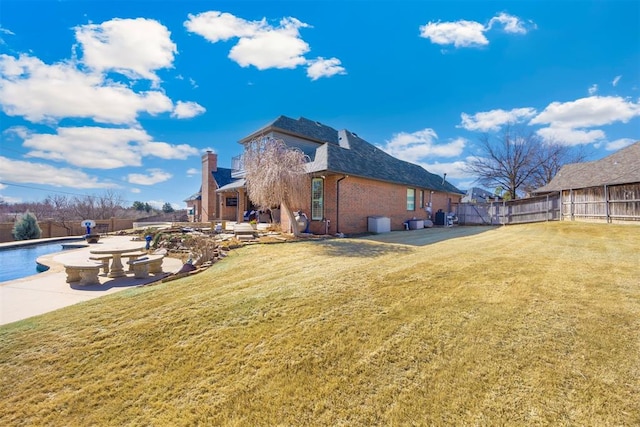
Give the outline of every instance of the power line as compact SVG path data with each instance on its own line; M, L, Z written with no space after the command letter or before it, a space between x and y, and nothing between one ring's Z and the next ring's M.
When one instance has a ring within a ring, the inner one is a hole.
M62 194L81 197L87 197L92 199L101 197L97 195L92 195L81 193L76 193L59 190L51 190L33 186L11 183L0 181L0 184L10 186L35 190L51 193L58 194ZM130 200L122 199L122 202L130 203L132 204L135 202L141 200Z

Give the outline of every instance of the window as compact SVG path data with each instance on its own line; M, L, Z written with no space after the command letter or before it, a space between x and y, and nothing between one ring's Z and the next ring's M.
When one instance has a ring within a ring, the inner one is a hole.
M419 208L424 208L424 191L422 190L420 190L419 197Z
M324 197L324 180L321 178L312 178L311 189L311 220L322 220L324 217L323 201Z
M408 187L407 192L407 210L410 211L414 211L415 209L415 191L417 190Z

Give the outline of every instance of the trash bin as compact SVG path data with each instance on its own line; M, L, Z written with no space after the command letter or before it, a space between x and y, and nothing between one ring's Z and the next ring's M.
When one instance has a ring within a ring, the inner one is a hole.
M435 225L440 225L444 226L445 224L445 219L446 217L445 212L441 211L443 210L438 210L435 214Z

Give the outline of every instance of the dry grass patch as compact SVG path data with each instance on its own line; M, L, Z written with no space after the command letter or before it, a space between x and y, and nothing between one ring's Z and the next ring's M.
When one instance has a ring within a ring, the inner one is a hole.
M550 223L494 229L484 233L417 248L347 239L250 246L237 251L202 274L161 285L122 292L0 328L0 424L5 425L454 425L640 425L640 227L563 223Z

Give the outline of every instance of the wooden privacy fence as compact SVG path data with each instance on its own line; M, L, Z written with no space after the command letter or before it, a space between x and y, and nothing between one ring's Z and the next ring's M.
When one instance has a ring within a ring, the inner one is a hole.
M609 185L580 189L562 190L562 217L566 220L612 222L623 222L640 221L640 183L633 184Z
M634 184L609 185L579 189L565 190L559 193L553 193L546 195L508 201L500 201L479 204L463 203L458 205L457 210L458 223L464 225L489 225L512 224L561 220L598 222L635 223L640 224L640 183Z
M499 201L488 203L482 203L478 204L466 203L459 204L457 214L459 224L464 225L490 225L513 224L548 221L560 219L560 197L557 195L542 196L508 201Z

